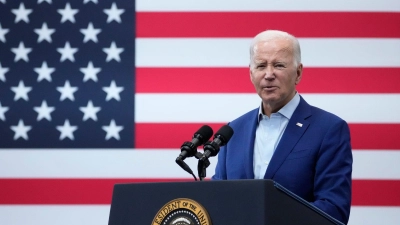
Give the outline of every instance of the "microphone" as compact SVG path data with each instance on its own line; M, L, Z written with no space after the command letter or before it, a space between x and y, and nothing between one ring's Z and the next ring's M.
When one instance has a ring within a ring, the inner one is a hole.
M188 142L184 142L181 147L181 152L177 159L176 160L177 162L183 160L187 157L191 157L195 155L197 151L197 147L203 144L208 141L211 137L213 133L213 131L211 127L207 125L203 125L196 133L194 133L192 141Z
M204 153L198 162L198 175L201 182L206 176L206 169L210 164L209 160L207 159L211 156L215 156L219 153L220 147L220 146L224 146L229 141L232 136L234 132L232 128L227 125L223 125L217 132L214 136L214 137L213 141L209 141L205 143L203 147L204 149Z
M214 138L212 142L208 141L208 142L204 144L204 154L202 158L199 160L204 160L209 158L211 156L215 156L219 153L220 147L220 146L224 146L230 139L234 133L233 129L229 126L227 125L223 125L217 132L214 136Z

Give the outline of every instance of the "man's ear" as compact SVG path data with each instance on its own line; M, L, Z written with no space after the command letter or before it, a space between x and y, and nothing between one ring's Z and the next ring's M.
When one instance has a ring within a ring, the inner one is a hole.
M295 84L298 85L300 82L302 77L303 65L302 66L301 62L297 68L296 74L297 76L296 75L296 80Z
M249 65L249 73L251 82L253 83L253 79L252 72L251 65Z

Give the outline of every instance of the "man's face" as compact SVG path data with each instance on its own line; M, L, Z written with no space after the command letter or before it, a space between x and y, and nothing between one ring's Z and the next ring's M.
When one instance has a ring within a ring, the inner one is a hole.
M300 82L302 70L302 65L300 64L296 68L291 41L284 39L276 39L272 40L259 42L255 45L253 57L250 68L250 78L258 94L262 98L264 109L268 105L271 109L272 113L276 112L291 100L291 99L295 94L295 86Z

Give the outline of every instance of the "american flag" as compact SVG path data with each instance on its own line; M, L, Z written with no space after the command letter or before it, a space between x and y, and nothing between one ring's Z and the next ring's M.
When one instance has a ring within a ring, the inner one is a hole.
M250 40L255 34L267 29L284 30L298 37L302 48L302 59L305 69L298 91L311 104L334 113L347 121L351 130L354 161L353 174L353 196L349 225L400 224L400 4L399 0L308 1L212 0L146 0L129 1L119 0L40 0L36 1L0 0L0 224L13 225L34 225L107 224L113 184L118 183L160 181L191 180L191 176L174 163L182 143L191 139L194 132L204 124L210 125L215 131L224 124L259 105L260 100L250 82L248 69ZM212 159L206 175L210 177L216 164L216 157ZM189 157L186 162L195 170L197 162Z

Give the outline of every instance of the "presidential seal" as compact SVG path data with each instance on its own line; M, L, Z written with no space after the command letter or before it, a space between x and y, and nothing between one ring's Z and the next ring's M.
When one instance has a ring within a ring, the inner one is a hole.
M211 221L207 212L204 207L197 202L193 200L185 198L179 198L171 201L165 204L157 213L152 222L152 225L212 225Z

